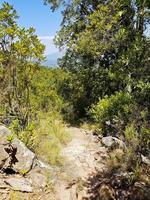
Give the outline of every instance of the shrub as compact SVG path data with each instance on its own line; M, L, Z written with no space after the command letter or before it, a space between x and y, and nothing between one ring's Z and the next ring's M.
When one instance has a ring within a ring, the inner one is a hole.
M138 147L139 143L140 142L139 137L134 124L132 122L130 125L129 123L126 127L124 133L125 131L125 140L128 146L132 147L132 150L136 151L137 147Z
M133 121L132 123L126 125L124 133L125 137L126 149L124 149L124 151L121 149L115 149L114 151L110 152L110 155L108 159L108 172L112 173L113 172L123 172L131 174L130 179L130 180L132 183L138 181L145 181L143 182L148 183L148 177L147 166L143 164L142 164L141 160L140 151L140 147L142 144L142 142L139 134L137 131L136 126Z
M110 96L106 96L102 99L100 99L98 103L92 106L92 107L90 110L90 114L96 123L98 123L101 128L102 128L102 132L105 133L112 132L110 133L117 132L122 131L122 130L125 126L131 113L132 99L131 95L127 93L122 92L118 92L115 94Z

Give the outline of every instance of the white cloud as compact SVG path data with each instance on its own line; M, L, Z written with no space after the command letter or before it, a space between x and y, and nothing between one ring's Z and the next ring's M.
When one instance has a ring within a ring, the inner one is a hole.
M39 39L42 40L53 40L54 38L54 36L39 36Z

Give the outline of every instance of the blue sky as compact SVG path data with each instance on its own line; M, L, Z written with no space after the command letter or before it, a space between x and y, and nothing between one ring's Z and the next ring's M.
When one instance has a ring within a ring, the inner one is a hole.
M46 48L45 53L47 55L52 54L56 52L58 52L58 50L53 43L53 39L57 31L59 30L61 21L62 20L61 11L59 10L52 13L48 5L46 6L43 4L44 0L5 0L7 2L14 6L14 7L17 11L17 12L20 17L18 21L20 26L26 27L27 28L32 26L36 29L36 33L44 44L45 44ZM148 35L150 34L150 25L147 32L147 36ZM0 0L0 7L4 1L4 0Z
M54 47L53 40L54 36L59 29L60 28L60 24L62 19L60 10L54 12L51 12L50 7L43 4L44 0L5 0L5 1L14 6L14 7L17 11L17 12L20 17L18 21L19 25L28 28L32 26L36 29L36 33L44 44L46 45L46 49L45 53L46 55L54 53L58 51L55 46ZM0 7L4 1L4 0L0 0Z

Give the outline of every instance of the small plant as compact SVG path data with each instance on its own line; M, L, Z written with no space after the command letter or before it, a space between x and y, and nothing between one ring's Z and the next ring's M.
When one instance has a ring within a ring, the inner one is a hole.
M77 192L79 192L83 190L84 188L84 183L82 179L80 178L78 178L77 183Z
M34 145L35 147L34 141L34 137L36 126L34 121L33 121L31 122L30 122L26 128L24 130L19 133L18 137L24 144L25 142L25 145L29 148L34 151Z
M12 132L13 134L18 135L19 131L20 133L20 127L19 129L20 124L19 126L19 121L20 120L16 119L12 121L9 127L9 128Z
M124 165L125 165L124 161L124 157L125 157L124 153L122 149L117 149L113 150L110 154L110 155L108 159L107 166L108 166L108 170L111 171L115 169L115 170L121 168L125 168Z
M135 181L137 181L141 179L142 171L142 166L141 166L139 161L137 159L133 173L132 179Z
M12 135L7 136L7 140L8 142L12 142L15 136L13 135L15 134L10 134Z
M128 145L129 146L134 150L136 150L136 148L137 148L139 144L139 140L137 131L136 131L134 123L130 123L132 124L128 124L125 129L124 134L125 134L125 138L126 142Z
M28 173L29 170L25 169L23 169L19 171L20 174L24 176Z

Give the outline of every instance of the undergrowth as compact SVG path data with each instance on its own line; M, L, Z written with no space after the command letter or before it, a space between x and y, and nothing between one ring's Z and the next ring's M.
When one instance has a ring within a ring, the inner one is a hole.
M70 136L68 132L65 127L65 125L60 116L58 113L41 114L40 112L38 121L34 121L27 126L23 131L15 131L19 129L19 124L17 124L17 121L13 121L15 122L11 124L11 129L14 135L15 133L19 139L25 143L28 148L35 152L37 156L38 156L46 162L53 165L57 165L62 164L63 161L61 155L60 157L60 152L63 146L69 142L70 140Z

